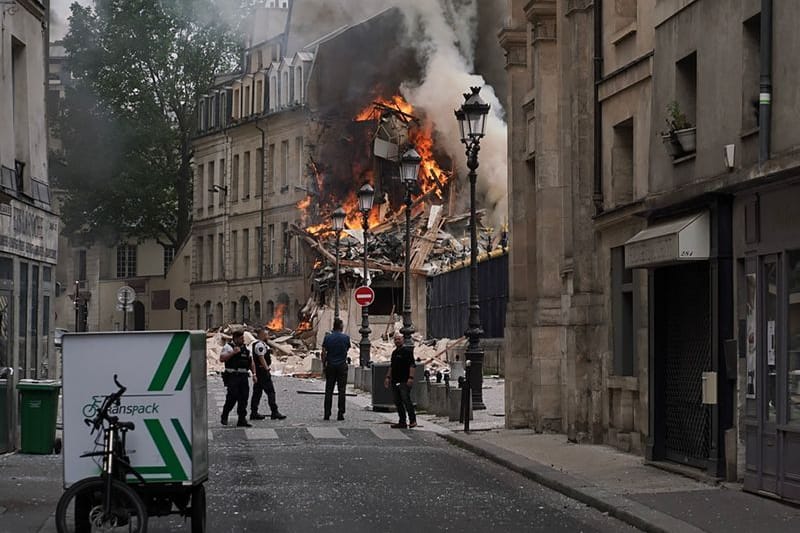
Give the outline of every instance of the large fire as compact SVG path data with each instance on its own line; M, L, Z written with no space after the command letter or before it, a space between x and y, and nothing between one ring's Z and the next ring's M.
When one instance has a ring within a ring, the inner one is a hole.
M273 331L279 331L284 329L284 318L287 309L287 305L283 303L279 303L275 309L273 318L270 322L266 324L266 328Z
M375 186L371 164L365 167L363 162L355 163L350 170L352 174L352 186L345 190L339 186L338 192L326 184L326 178L331 179L331 175L326 174L327 170L312 160L309 168L313 173L316 190L305 197L295 205L304 213L304 223L306 231L313 235L319 235L331 230L330 215L335 208L341 206L346 213L345 227L354 230L362 229L363 218L358 206L358 190L366 179ZM378 121L387 113L395 117L403 128L408 127L408 141L418 152L422 160L420 167L419 188L422 194L431 194L441 199L444 186L452 174L442 170L434 155L433 124L428 120L414 117L414 107L398 94L389 98L379 98L357 113L354 122ZM368 226L371 228L381 223L379 210L376 205L368 215ZM399 146L399 150L406 150L409 145ZM342 180L339 175L332 178Z

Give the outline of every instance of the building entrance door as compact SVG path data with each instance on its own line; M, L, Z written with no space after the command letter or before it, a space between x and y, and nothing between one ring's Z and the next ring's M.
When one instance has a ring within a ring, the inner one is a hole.
M692 264L659 268L654 271L655 295L653 323L654 329L653 347L655 368L655 390L650 393L655 402L656 450L660 458L702 468L707 466L710 453L711 431L710 407L702 403L702 373L712 369L711 330L711 306L709 268L707 261Z
M747 455L748 470L745 477L745 489L768 492L795 501L800 501L800 251L763 256L759 262L757 280L758 293L756 341L755 386L749 397L754 398L757 411L757 424L748 424L748 437L755 434L756 442L748 441Z
M12 404L13 386L13 381L12 377L14 372L12 356L11 329L12 305L12 293L8 290L0 290L0 453L10 451L12 447L10 440L13 403Z

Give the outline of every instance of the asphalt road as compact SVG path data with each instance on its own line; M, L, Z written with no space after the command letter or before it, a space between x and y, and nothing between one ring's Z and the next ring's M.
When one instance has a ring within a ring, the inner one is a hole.
M218 378L209 377L210 475L207 483L209 532L245 531L274 532L332 531L363 532L491 531L514 532L634 531L629 526L539 485L519 475L451 445L423 427L412 430L392 430L386 417L349 402L345 421L322 421L322 395L298 394L298 390L311 391L323 389L321 381L275 378L279 406L288 419L256 421L253 430L220 426L218 405L225 392ZM189 531L188 525L178 519L152 518L149 531ZM268 410L264 398L262 412Z

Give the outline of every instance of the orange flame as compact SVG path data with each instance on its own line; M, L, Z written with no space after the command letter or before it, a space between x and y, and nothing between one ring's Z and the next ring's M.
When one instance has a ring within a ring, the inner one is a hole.
M275 331L284 330L284 317L287 309L287 305L283 303L279 303L275 309L273 318L270 322L266 324L266 327L271 330Z
M300 323L297 327L295 331L297 333L306 331L311 330L312 326L311 322L304 320L304 321Z
M312 201L312 197L308 194L306 197L298 202L297 201L296 207L304 211L310 206Z

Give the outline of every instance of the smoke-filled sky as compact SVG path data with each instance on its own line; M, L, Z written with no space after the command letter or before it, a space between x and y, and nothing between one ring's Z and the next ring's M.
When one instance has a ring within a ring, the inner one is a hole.
M494 38L499 27L495 27L502 18L498 11L504 3L492 0L296 0L303 3L306 10L318 10L320 14L339 9L350 23L360 21L388 7L398 7L405 13L411 35L408 42L417 44L418 55L426 60L421 83L409 83L402 87L403 95L415 106L422 107L434 121L446 151L454 156L462 176L466 174L465 158L459 156L463 152L452 110L463 102L461 94L473 85L483 87L481 94L492 107L487 126L487 135L481 145L479 177L479 190L492 214L493 222L498 228L507 214L507 134L500 94L490 84L493 79L501 81L502 53ZM75 1L84 5L92 4L92 0L51 0L51 40L61 39L66 32L70 5ZM476 63L483 67L489 80L474 72ZM237 3L232 0L217 0L229 8ZM475 47L482 40L483 52L476 57Z

